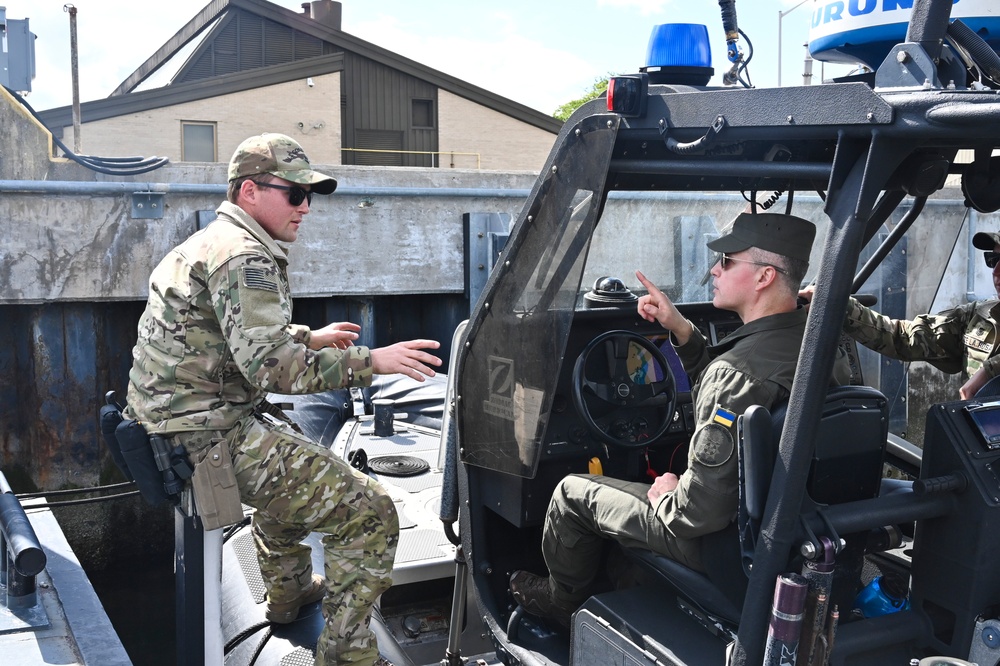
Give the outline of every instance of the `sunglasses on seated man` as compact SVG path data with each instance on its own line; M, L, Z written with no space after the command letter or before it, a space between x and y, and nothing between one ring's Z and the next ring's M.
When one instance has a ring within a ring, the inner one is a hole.
M287 191L288 201L292 207L301 205L303 201L308 201L311 205L312 192L305 189L298 185L288 186L271 183L261 182L254 181L256 185L262 187Z
M991 251L985 251L984 254L984 259L987 266L991 269L995 267L1000 260L1000 253L995 252Z
M728 262L738 262L747 263L760 266L767 266L771 267L778 272L787 275L787 271L779 267L769 263L761 262L745 259L736 258L724 253L718 253L718 262L723 270L726 270Z

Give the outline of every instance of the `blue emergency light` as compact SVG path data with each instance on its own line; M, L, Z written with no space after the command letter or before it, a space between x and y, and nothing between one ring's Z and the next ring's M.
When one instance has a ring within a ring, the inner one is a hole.
M707 84L714 73L711 63L711 52L707 27L701 24L676 23L655 25L652 31L647 48L646 63L640 70L649 74L651 84L673 84L703 86Z
M701 86L706 85L714 73L711 63L711 55L707 27L701 24L662 24L654 26L647 48L646 65L640 68L640 74L611 77L607 94L608 110L621 115L635 117L645 113L648 84L667 84Z

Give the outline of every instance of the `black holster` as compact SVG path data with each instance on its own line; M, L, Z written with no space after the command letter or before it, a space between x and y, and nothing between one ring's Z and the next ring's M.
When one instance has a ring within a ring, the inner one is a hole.
M102 435L116 466L128 481L134 481L134 476L130 471L124 457L116 435L116 429L123 419L120 409L113 402L101 407L99 418Z
M168 502L176 504L184 487L185 481L191 476L192 468L183 447L170 447L169 440L158 434L149 435L141 423L134 420L122 420L115 430L116 438L120 446L123 457L144 499L154 506Z

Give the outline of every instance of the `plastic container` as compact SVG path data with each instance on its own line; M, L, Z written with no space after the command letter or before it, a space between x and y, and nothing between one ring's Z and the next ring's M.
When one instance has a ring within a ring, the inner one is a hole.
M881 576L876 578L860 591L856 597L854 607L866 618L870 618L890 614L911 608L905 581L898 577L888 576Z

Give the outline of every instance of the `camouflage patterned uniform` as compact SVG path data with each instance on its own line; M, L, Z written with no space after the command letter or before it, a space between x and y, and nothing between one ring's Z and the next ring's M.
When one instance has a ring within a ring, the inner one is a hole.
M924 361L949 374L962 373L963 379L967 379L984 366L990 379L1000 375L1000 362L997 323L1000 319L1000 300L984 300L966 304L935 314L920 315L911 320L899 320L891 319L862 305L852 298L849 303L844 329L859 343L886 356L903 361Z
M295 597L311 580L310 549L300 543L312 531L323 533L327 590L324 605L326 624L317 647L317 664L372 664L378 657L377 646L368 626L373 602L389 587L398 533L398 519L391 499L377 483L282 422L257 410L267 392L301 394L372 383L371 353L364 347L309 349L310 329L292 323L286 252L240 207L225 201L218 210L218 219L170 252L151 273L147 308L141 317L128 394L128 410L150 430L171 435L195 457L214 435L227 438L243 503L256 508L252 528L269 602L283 602Z

